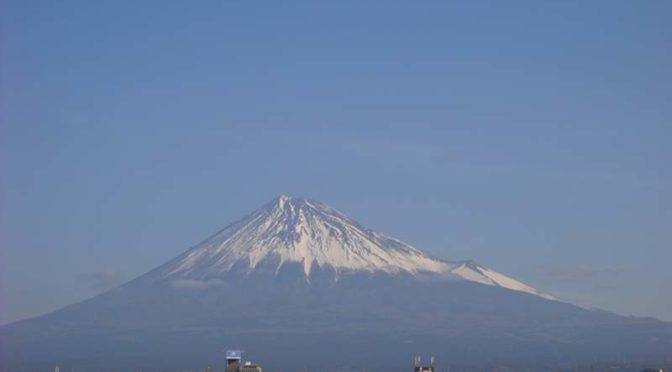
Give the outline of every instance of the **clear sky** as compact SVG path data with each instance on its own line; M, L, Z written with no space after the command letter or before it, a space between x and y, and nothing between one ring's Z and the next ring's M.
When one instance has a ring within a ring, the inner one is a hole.
M560 298L621 313L672 319L672 13L671 1L307 1L303 2L203 1L39 1L1 0L0 5L0 217L1 323L33 316L94 295L130 279L162 263L281 193L322 200L370 227L402 239L442 259L473 259Z

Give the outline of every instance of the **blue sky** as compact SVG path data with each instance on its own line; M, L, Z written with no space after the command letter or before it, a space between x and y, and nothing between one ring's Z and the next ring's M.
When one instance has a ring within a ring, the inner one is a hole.
M627 314L648 315L672 321L672 166L672 73L671 3L667 1L513 1L424 1L255 2L237 1L168 2L31 2L6 0L0 3L0 268L1 272L0 323L40 314L100 293L164 262L279 194L319 198L368 226L400 238L442 259L473 259L566 300Z

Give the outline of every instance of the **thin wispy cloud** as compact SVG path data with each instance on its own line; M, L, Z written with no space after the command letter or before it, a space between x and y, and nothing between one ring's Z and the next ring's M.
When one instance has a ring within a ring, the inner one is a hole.
M76 277L76 283L80 286L94 291L101 292L117 287L123 282L120 274L118 271L110 270L105 271L96 273L89 273L81 274Z
M171 285L175 288L184 289L204 289L212 287L221 286L225 283L221 280L214 279L208 280L200 280L182 279L171 281Z
M626 270L622 268L614 268L600 269L591 267L584 265L558 265L556 266L545 267L543 270L543 274L546 279L553 280L557 280L583 282L596 282L605 278L624 273Z

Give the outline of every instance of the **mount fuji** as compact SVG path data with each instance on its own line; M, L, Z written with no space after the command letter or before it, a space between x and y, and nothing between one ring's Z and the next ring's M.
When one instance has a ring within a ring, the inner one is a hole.
M55 365L86 370L165 370L221 366L224 348L245 349L250 357L272 370L358 370L405 371L416 354L433 355L454 370L490 370L502 367L531 370L563 370L592 365L624 370L647 363L672 364L672 324L653 319L625 317L599 310L584 309L559 300L528 285L472 261L446 261L432 257L402 241L364 227L334 209L318 201L280 196L170 261L120 287L46 315L0 327L0 370L42 370Z

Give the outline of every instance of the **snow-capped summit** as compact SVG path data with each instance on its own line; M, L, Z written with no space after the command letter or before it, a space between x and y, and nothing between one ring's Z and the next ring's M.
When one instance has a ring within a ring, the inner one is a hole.
M251 273L259 266L273 265L277 273L283 265L289 263L301 265L308 279L315 267L332 270L338 274L343 273L360 272L396 274L405 273L413 275L422 274L438 275L450 279L466 280L534 294L549 299L553 298L522 283L470 261L466 262L448 262L430 257L407 243L366 228L334 209L318 201L300 198L293 198L281 195L241 220L230 225L157 270L163 279L178 279L201 280L216 278L236 268L242 268Z
M261 261L276 258L278 270L284 263L293 262L302 264L306 275L310 275L313 264L322 267L329 266L337 271L379 271L391 273L405 272L414 273L421 271L442 272L447 270L446 264L428 257L418 250L403 242L365 228L334 209L318 201L299 198L291 198L283 195L278 197L248 216L224 229L188 252L176 262L165 275L186 274L193 272L212 274L227 271L241 261L247 262L250 269L254 269Z

